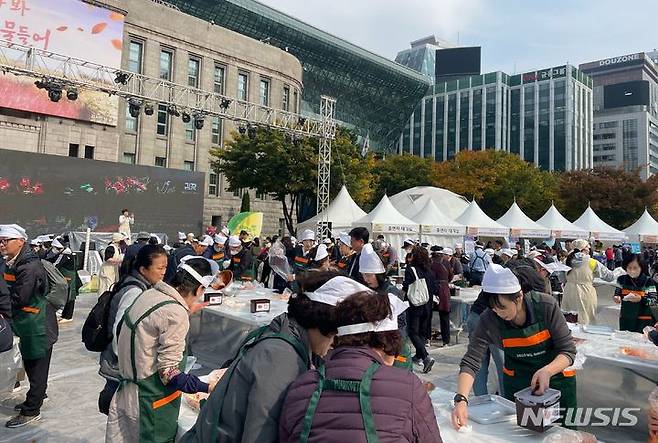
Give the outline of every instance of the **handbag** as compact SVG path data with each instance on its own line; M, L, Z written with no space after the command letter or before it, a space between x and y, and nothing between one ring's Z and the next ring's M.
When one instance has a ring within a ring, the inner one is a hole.
M412 306L422 306L428 303L430 299L429 291L427 285L425 278L419 278L417 273L414 267L410 267L416 278L416 280L409 285L407 292L407 298L409 302Z

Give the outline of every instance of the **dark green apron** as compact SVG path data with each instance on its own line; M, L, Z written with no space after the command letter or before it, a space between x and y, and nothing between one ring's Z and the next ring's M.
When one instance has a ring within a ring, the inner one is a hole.
M554 350L550 332L545 326L544 315L540 307L540 298L538 293L532 292L530 295L536 322L525 328L516 328L508 327L500 317L496 316L500 327L504 354L503 382L505 397L513 402L515 393L529 387L534 373L553 361L558 354ZM550 381L550 387L561 391L560 408L577 408L576 376L573 370L565 371L553 376ZM561 412L562 422L564 421L565 412Z
M622 300L619 323L619 329L623 331L628 331L642 333L645 326L654 326L658 319L654 319L650 308L647 302L646 291L643 289L634 289L622 288L621 293L622 298L631 293L642 296L642 301L635 303Z
M38 294L34 293L31 297L28 305L18 308L12 306L12 329L16 336L20 338L19 346L21 353L23 359L30 360L40 359L46 356L47 347L46 326L46 312L47 300L43 294ZM13 269L7 267L3 276L9 290L11 291L16 282L16 277Z
M60 271L67 282L69 287L68 302L75 300L77 298L79 289L81 287L81 283L78 278L76 268L77 270L77 255L71 255L69 259L62 264L59 264L55 267Z
M226 372L222 377L221 383L217 385L211 396L219 395L219 402L217 408L213 411L214 415L212 423L216 424L212 431L211 442L216 442L220 424L220 417L223 410L224 401L226 397L235 370L240 361L249 349L253 348L257 344L265 340L272 339L277 339L285 341L293 347L300 358L307 364L307 368L310 368L310 356L306 348L299 339L289 334L281 333L277 333L266 335L263 334L268 330L269 326L263 326L250 332L243 342L231 363Z
M224 270L224 261L227 260L227 259L224 252L219 252L213 251L213 253L211 259L217 263L219 267L219 270L222 271Z
M127 383L133 383L137 385L138 391L139 413L139 442L159 443L174 442L178 427L178 417L180 408L181 392L168 387L163 384L157 371L150 376L142 379L137 379L137 371L135 357L136 326L153 312L163 306L171 304L181 304L175 300L161 302L153 306L133 323L130 319L129 313L134 303L127 310L123 318L123 322L131 331L131 351L132 379L122 379L122 386ZM178 366L180 371L184 371L186 363L186 354L184 353L181 361Z
M300 437L300 443L307 443L311 432L313 419L321 396L323 391L336 391L357 393L359 396L359 400L366 438L368 443L378 443L378 438L370 401L370 390L373 376L380 366L378 362L373 362L363 374L361 381L340 379L326 379L326 373L325 366L321 366L318 370L319 378L317 387L310 399L309 404L303 422L303 427Z
M411 348L409 344L408 339L403 338L402 350L400 354L395 358L393 366L408 370L413 373L413 365Z

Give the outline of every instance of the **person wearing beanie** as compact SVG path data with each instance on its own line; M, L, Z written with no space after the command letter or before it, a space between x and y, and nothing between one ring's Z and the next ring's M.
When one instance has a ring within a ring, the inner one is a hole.
M503 350L505 363L503 381L505 397L513 402L515 392L530 387L536 395L543 395L548 387L561 391L560 410L563 418L567 408L577 408L575 371L566 369L574 364L576 349L570 330L555 298L550 295L532 291L524 293L521 283L512 270L496 264L490 264L483 279L482 288L490 308L482 313L477 327L470 337L467 351L461 361L457 392L454 398L455 405L452 414L452 424L457 430L468 424L468 397L487 347L492 344Z
M313 249L315 242L315 232L309 229L306 229L301 233L300 238L301 243L294 247L293 262L293 270L295 274L304 272L310 269L312 264L313 258L311 255L311 250Z
M351 261L352 255L356 253L351 249L351 239L350 235L345 232L341 232L339 235L338 244L339 250L341 257L336 264L339 270L344 272L348 272L348 267Z
M229 239L229 247L231 258L228 269L233 272L233 276L234 280L253 281L255 276L255 272L253 264L253 257L250 250L244 248L239 236L231 236Z
M212 237L213 241L211 245L207 247L202 256L209 259L213 260L220 266L220 270L223 270L224 263L227 259L225 251L225 246L228 239L227 237L220 233Z

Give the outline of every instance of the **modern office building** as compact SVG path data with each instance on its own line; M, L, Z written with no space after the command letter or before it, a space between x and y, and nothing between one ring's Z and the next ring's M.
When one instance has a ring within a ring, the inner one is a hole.
M503 150L513 153L545 170L572 170L592 167L592 80L570 64L511 76L501 72L482 74L434 84L431 92L419 103L399 139L398 151L443 161L453 158L460 150L481 150L488 149Z
M336 112L337 119L355 130L363 137L369 136L371 148L384 151L394 150L397 139L414 107L428 91L432 79L413 70L364 49L254 0L167 0L184 12L278 48L293 55L302 63L303 71L302 112L319 113L320 95L329 95L337 99Z
M639 170L640 175L644 180L658 172L658 61L658 53L637 53L581 64L579 68L593 79L594 111L593 131L594 145L594 166L622 167L629 171Z
M415 41L410 43L411 48L399 51L394 61L400 64L408 67L428 77L433 85L435 81L436 73L436 54L437 50L445 49L454 47L454 45L446 41L437 38L433 35Z

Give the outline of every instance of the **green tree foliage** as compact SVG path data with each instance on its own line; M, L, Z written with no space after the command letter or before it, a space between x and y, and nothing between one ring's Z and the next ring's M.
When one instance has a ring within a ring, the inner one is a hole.
M376 176L374 198L371 203L375 206L384 195L391 196L415 186L427 186L431 184L430 175L433 163L431 159L406 154L401 155L392 155L380 160L377 160L374 165L374 172Z
M658 177L654 176L645 182L640 179L639 171L626 171L622 169L599 168L591 170L573 171L563 173L559 179L559 208L568 219L573 220L579 217L586 209L588 204L607 223L619 229L626 228L638 219L645 208L653 209L658 201Z
M248 192L244 192L242 198L240 212L250 212L250 196Z

